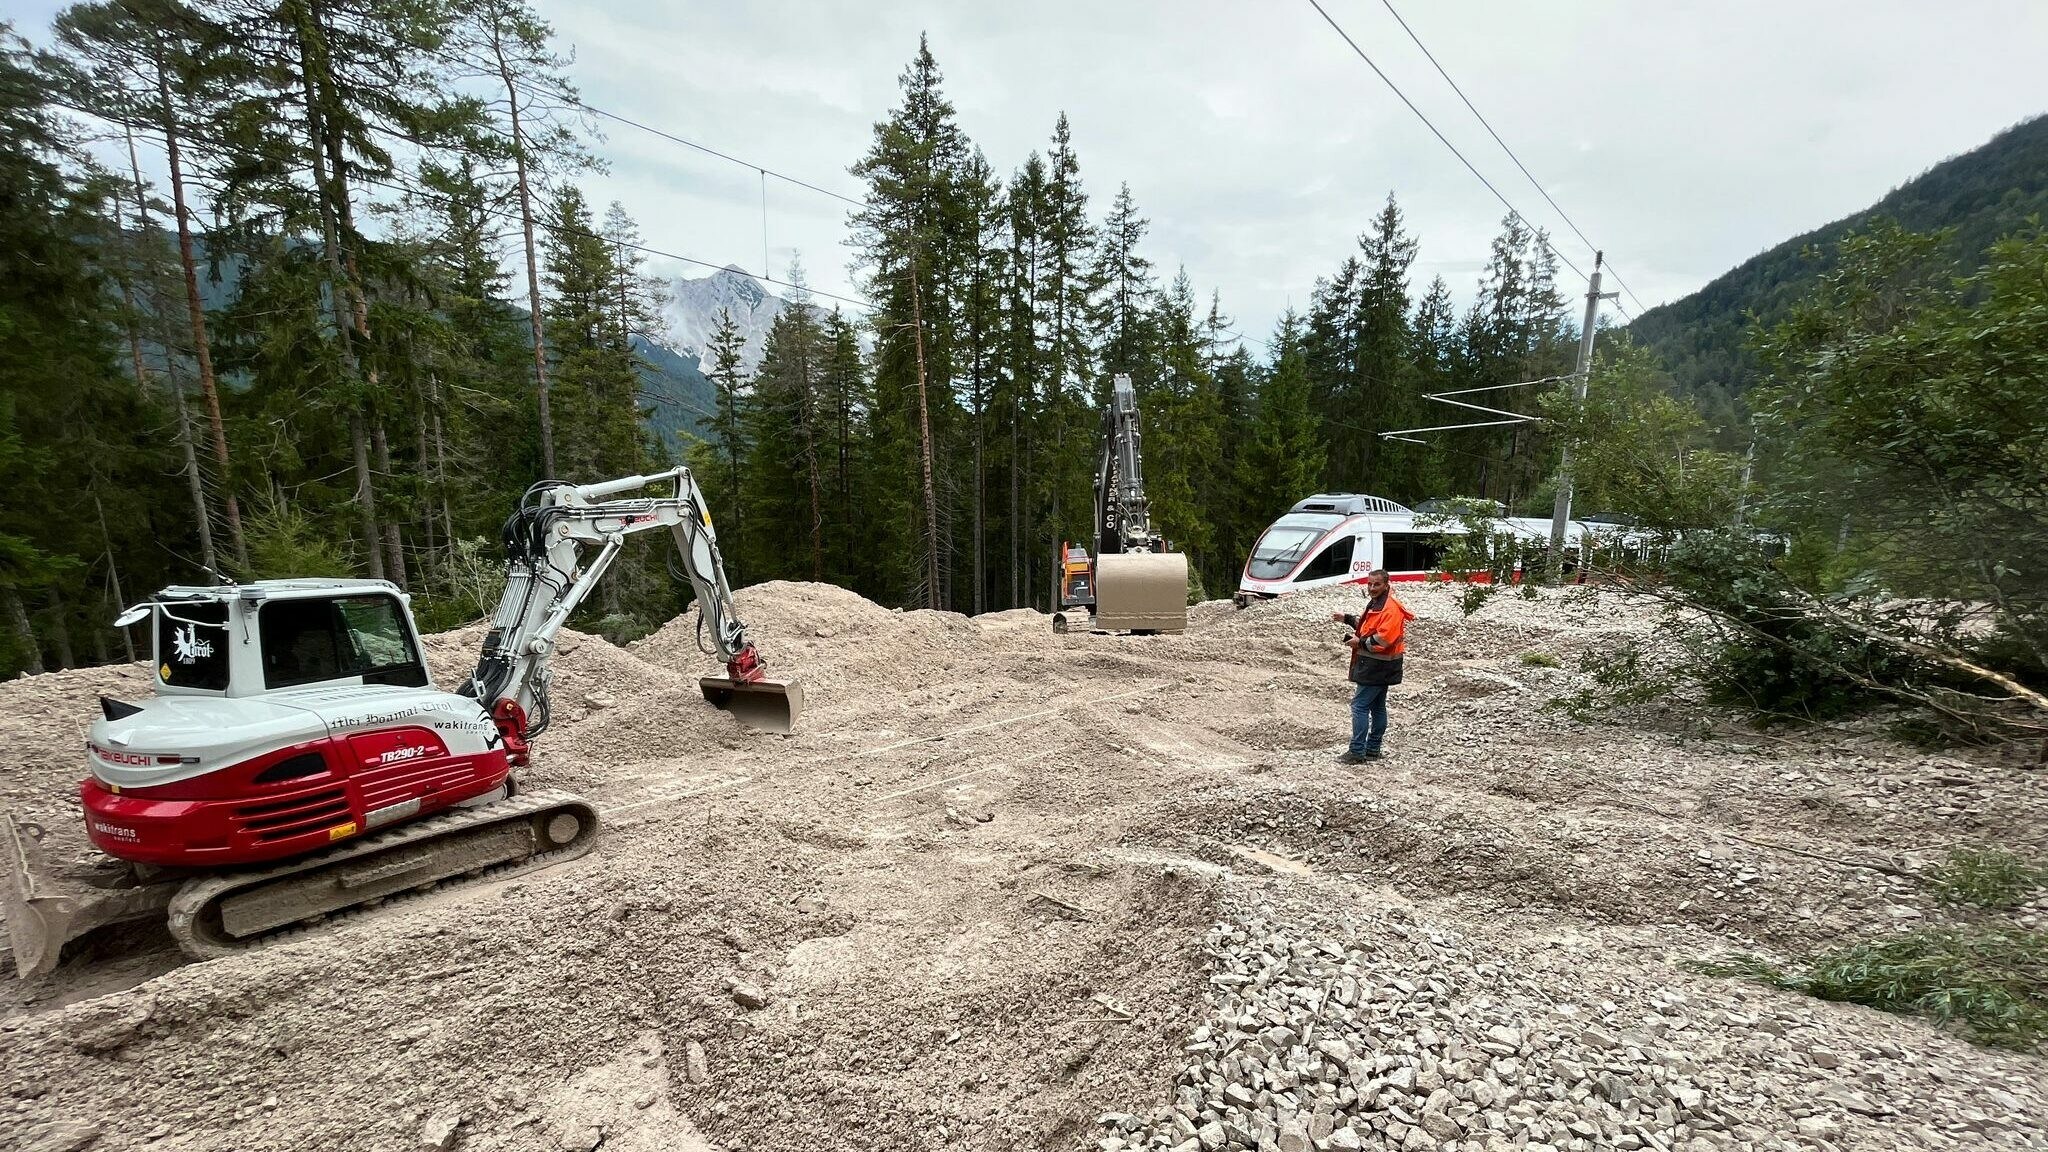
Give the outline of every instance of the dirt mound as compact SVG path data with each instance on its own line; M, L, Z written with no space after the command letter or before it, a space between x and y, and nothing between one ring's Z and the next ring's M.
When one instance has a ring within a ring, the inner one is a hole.
M1467 618L1456 588L1402 586L1417 615L1385 760L1350 768L1333 761L1349 730L1343 648L1328 615L1360 603L1349 587L1252 605L1198 604L1184 636L1054 635L1042 613L895 612L829 585L774 583L740 590L739 607L774 674L803 680L810 704L795 736L748 732L699 698L695 678L720 666L696 647L692 612L628 648L565 633L533 779L572 787L600 808L606 826L591 856L516 879L415 895L261 951L193 965L141 938L82 953L0 1010L0 1145L219 1152L340 1146L383 1152L956 1147L970 1149L1538 1148L2006 1148L2041 1142L2043 1061L1970 1048L1932 1025L1693 976L1688 960L1759 947L1791 952L1952 921L1954 912L1902 876L1952 844L1992 841L2048 852L2048 798L2016 764L1932 756L1852 732L1703 737L1698 712L1586 725L1544 705L1587 685L1575 654L1654 627L1654 613L1602 591L1503 592ZM146 693L147 668L58 673L0 686L0 799L74 827L78 745L97 696ZM483 630L475 625L425 640L438 683L467 675Z

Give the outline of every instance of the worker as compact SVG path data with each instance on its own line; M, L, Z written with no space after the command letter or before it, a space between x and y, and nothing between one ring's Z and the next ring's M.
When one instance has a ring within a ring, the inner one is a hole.
M1402 682L1406 622L1415 615L1391 595L1388 574L1384 569L1374 569L1365 581L1368 600L1364 614L1332 613L1332 619L1352 626L1345 642L1351 651L1349 678L1356 686L1352 704L1352 737L1346 752L1338 758L1340 764L1353 765L1381 758L1383 741L1388 725L1387 697L1391 686Z

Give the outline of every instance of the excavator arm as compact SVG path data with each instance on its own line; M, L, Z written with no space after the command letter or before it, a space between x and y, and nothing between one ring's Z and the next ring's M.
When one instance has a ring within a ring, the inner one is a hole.
M1114 376L1110 400L1102 411L1103 428L1095 487L1095 558L1090 569L1074 573L1064 544L1061 552L1062 573L1053 625L1055 632L1067 631L1069 609L1092 609L1091 627L1110 631L1179 632L1186 627L1187 564L1185 555L1170 551L1167 541L1152 528L1142 474L1141 434L1137 398L1129 375Z
M666 528L676 541L682 573L693 585L699 611L698 644L726 663L727 675L703 677L699 686L706 698L749 725L785 733L792 730L802 706L802 688L794 682L771 680L736 610L706 502L689 469L679 468L588 485L544 482L530 489L502 531L507 557L506 584L474 672L458 691L480 702L493 717L516 764L526 762L528 743L548 726L550 669L558 632L604 576L630 534Z

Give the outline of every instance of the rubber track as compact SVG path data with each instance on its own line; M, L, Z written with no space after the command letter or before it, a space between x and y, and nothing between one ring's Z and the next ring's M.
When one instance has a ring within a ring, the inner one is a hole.
M293 877L404 844L428 842L436 838L514 820L525 820L550 810L572 809L584 820L584 834L567 846L488 868L473 876L444 879L434 885L440 889L478 884L531 872L586 855L594 848L601 825L596 809L582 798L562 791L536 790L472 808L459 808L268 869L214 874L187 881L173 897L168 910L168 927L181 949L196 958L209 959L244 952L289 938L320 932L373 910L360 905L329 912L319 923L287 925L247 939L223 940L201 930L201 914L215 901L275 879ZM379 904L406 898L413 891L385 896Z

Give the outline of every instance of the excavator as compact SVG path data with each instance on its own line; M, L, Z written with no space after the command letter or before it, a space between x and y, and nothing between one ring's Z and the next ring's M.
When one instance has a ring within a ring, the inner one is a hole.
M1142 476L1141 439L1137 399L1130 376L1115 375L1109 402L1103 409L1103 430L1095 486L1095 554L1091 560L1085 546L1063 541L1055 564L1059 579L1053 632L1066 633L1079 621L1086 629L1144 634L1185 631L1188 584L1187 556L1170 550L1166 539L1152 530Z
M152 625L155 695L135 703L103 697L85 747L88 774L79 786L88 840L107 858L90 876L58 876L42 860L41 827L0 816L0 850L11 873L0 890L17 970L24 980L54 970L64 944L102 925L164 916L179 947L202 959L251 948L274 936L417 889L532 871L590 852L600 823L593 804L561 791L521 788L518 777L550 719L551 666L559 633L636 532L666 528L679 546L680 573L696 591L698 646L725 662L725 674L701 678L701 694L751 728L790 733L804 705L799 682L771 679L734 606L705 498L687 467L587 485L545 481L531 487L503 528L507 578L473 673L451 693L430 678L405 592L381 579L288 579L165 588L117 622Z

